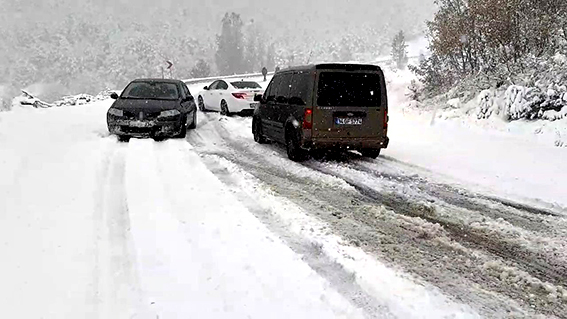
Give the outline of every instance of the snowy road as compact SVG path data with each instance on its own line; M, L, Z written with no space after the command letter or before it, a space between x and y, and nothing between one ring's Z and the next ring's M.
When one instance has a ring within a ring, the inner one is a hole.
M353 154L298 164L287 160L281 146L255 144L250 133L250 118L226 118L214 113L200 113L198 129L189 133L186 140L117 142L106 130L105 113L111 102L101 102L87 106L42 110L18 110L0 115L0 297L3 316L25 318L387 318L566 317L567 306L567 221L561 192L563 172L511 184L518 176L494 167L502 176L490 179L491 167L477 167L468 160L466 148L455 145L456 155L446 161L460 160L461 169L442 160L452 155L415 138L403 139L415 131L391 132L396 145L375 162ZM533 146L545 155L551 167L533 169L543 175L560 161L554 151ZM491 145L487 136L487 149L496 145L520 145L503 137ZM531 159L522 158L517 165L526 169ZM440 131L423 131L424 136L432 136ZM490 161L490 151L478 161ZM440 155L439 161L432 160L432 151ZM528 190L535 184L543 189Z

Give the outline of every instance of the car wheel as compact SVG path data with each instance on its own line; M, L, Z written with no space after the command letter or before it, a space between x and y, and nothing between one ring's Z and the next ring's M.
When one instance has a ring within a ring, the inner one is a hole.
M221 115L228 116L230 116L230 112L228 108L228 106L225 100L222 100L221 103Z
M258 119L254 119L253 124L253 131L254 141L257 143L261 144L265 144L266 143L266 139L264 135L263 136L263 131L261 121Z
M119 142L128 142L130 140L130 136L122 135L118 135L117 137Z
M206 110L206 109L203 98L201 97L203 96L199 96L198 99L198 106L200 111L205 112Z
M381 149L370 149L368 150L364 150L361 152L364 157L373 158L371 159L376 159L380 154Z
M182 139L186 137L187 131L187 121L184 121L182 125L182 127L180 133L176 136L174 137Z
M188 129L195 129L197 126L197 113L196 110L193 114L193 118L192 122L188 127Z
M298 134L292 129L287 129L285 138L287 153L289 159L296 162L302 161L306 159L306 152L300 148Z

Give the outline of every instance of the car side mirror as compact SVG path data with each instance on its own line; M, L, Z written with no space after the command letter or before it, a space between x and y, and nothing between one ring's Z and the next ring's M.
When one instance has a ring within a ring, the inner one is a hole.
M257 102L261 102L262 104L263 100L263 96L259 94L256 94L254 97L254 101Z
M209 90L209 88L210 87L206 86L202 89L207 90Z
M110 95L111 100L112 99L116 99L114 100L118 99L119 96L118 95L116 92L112 92Z

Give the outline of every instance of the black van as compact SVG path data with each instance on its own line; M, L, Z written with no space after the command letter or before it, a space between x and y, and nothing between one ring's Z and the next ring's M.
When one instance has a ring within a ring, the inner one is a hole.
M277 72L272 79L263 96L256 96L255 100L261 103L254 112L252 129L256 143L263 143L269 140L285 143L289 159L296 161L305 159L309 151L338 148L348 150L358 150L365 156L373 158L378 157L382 148L387 148L389 141L387 136L388 114L388 103L384 75L380 67L373 65L349 64L320 64L306 66L294 67Z

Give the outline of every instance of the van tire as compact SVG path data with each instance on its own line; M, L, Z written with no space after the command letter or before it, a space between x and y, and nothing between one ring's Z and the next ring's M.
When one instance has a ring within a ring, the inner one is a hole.
M267 141L264 135L263 136L263 131L261 121L258 119L256 117L253 121L253 131L254 141L259 144L265 144Z
M289 159L296 162L300 162L306 160L307 156L307 152L300 147L299 142L299 138L298 134L294 129L288 128L285 133L285 138L287 154Z
M362 156L374 159L378 158L380 154L381 149L367 149L369 150L364 150L360 153L362 153Z

